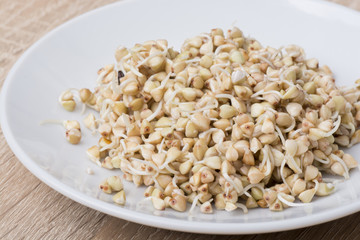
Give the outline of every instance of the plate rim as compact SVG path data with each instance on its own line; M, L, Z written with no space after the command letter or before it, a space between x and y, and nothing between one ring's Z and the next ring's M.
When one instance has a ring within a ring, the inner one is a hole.
M124 0L122 1L109 4L89 11L69 20L53 29L40 38L25 51L17 60L8 73L3 84L0 95L0 122L4 137L12 151L21 163L34 175L41 181L56 191L69 198L81 204L93 209L121 219L153 227L171 230L195 233L212 234L245 234L266 233L296 229L315 225L341 218L356 212L360 211L360 201L323 212L289 219L278 220L271 222L231 223L202 222L168 218L151 215L124 208L120 211L112 212L113 204L108 203L89 196L68 186L57 179L39 166L23 151L10 128L6 114L7 104L8 98L7 91L10 85L15 79L14 74L21 68L23 61L45 41L58 31L82 19L117 5L124 5L142 1L143 0ZM335 3L322 0L311 0L316 3L329 5L343 11L357 15L360 20L360 12ZM287 0L289 3L302 0Z

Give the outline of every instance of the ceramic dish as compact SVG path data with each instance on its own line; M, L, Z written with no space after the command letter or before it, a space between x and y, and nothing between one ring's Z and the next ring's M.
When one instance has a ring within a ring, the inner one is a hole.
M139 202L143 197L143 188L135 188L133 184L126 183L127 203L125 207L119 207L111 202L111 198L98 190L98 183L108 176L114 175L114 171L102 169L87 159L85 150L98 140L85 130L81 144L76 146L68 144L64 139L64 129L55 125L40 126L39 121L46 119L82 119L79 107L74 114L63 110L56 100L60 92L68 88L94 87L97 70L105 64L113 62L113 53L118 45L131 46L136 43L151 39L166 38L176 49L184 39L209 30L214 27L229 28L233 24L243 30L245 34L257 38L262 44L277 47L293 43L302 46L309 57L317 57L321 64L328 64L336 75L337 85L351 85L360 75L359 61L360 49L360 14L337 5L321 1L307 1L225 0L221 1L211 0L177 0L173 1L159 0L136 0L116 3L93 11L72 20L52 31L27 50L14 66L8 75L1 93L1 123L4 134L12 150L23 164L36 176L55 190L84 205L108 214L131 221L156 227L182 231L218 234L234 234L257 233L288 230L317 224L345 216L360 210L360 170L352 171L350 180L339 185L336 193L328 197L317 198L310 206L286 209L282 212L272 212L267 209L255 209L244 215L241 211L227 212L217 212L211 215L197 214L190 219L187 213L180 213L172 210L154 211L149 202ZM347 150L355 156L360 156L360 145ZM89 167L94 171L95 175L88 175L85 170Z

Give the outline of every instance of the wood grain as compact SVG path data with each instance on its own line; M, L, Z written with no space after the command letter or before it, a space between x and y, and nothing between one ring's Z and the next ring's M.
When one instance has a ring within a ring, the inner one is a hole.
M335 221L307 228L284 232L258 235L228 236L205 235L184 233L153 228L129 222L109 216L81 205L61 195L41 182L26 169L20 163L9 148L0 130L0 239L132 239L172 239L206 240L215 239L340 239L357 239L360 235L360 213L355 214ZM0 0L0 88L11 67L23 52L33 43L53 28L74 17L97 7L113 2L115 0L64 0L60 1L36 0L23 1L19 0ZM360 1L356 0L331 0L354 9L360 10Z

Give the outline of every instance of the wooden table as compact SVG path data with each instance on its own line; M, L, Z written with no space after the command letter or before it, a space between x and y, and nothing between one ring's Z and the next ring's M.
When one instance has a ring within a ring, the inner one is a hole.
M0 130L0 239L18 239L22 238L35 239L118 239L242 239L306 239L310 238L317 239L353 239L360 238L360 212L335 221L303 229L262 235L228 236L220 236L183 233L153 228L129 222L109 216L81 205L65 197L47 186L30 173L17 159L8 146ZM78 15L103 5L113 2L115 0L93 0L89 1L75 0L50 1L46 0L0 0L0 83L1 87L10 68L25 50L42 36L60 24ZM330 0L349 7L360 10L360 0Z

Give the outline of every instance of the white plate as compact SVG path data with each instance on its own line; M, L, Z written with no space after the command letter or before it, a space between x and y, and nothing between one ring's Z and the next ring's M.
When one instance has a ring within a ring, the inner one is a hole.
M248 35L255 37L265 45L278 46L294 43L304 47L309 57L318 57L321 64L328 64L335 72L338 84L352 84L356 78L360 76L359 48L360 36L360 14L340 6L321 1L286 1L246 0L242 1L230 0L217 1L213 0L178 0L174 1L153 0L149 1L126 1L106 6L74 19L52 31L26 51L13 67L8 76L3 87L1 97L1 123L4 134L11 148L23 164L36 176L57 191L80 203L108 214L131 221L152 226L182 231L205 233L230 234L259 233L286 230L313 225L339 218L360 210L360 173L355 169L351 174L351 180L339 185L337 192L331 196L317 199L308 207L291 208L279 213L271 212L267 209L255 209L244 215L240 210L229 213L221 212L211 215L197 214L189 220L187 213L180 213L168 210L162 212L154 211L149 202L142 206L137 203L142 199L143 188L135 189L132 184L126 183L127 203L125 207L120 207L113 204L108 196L99 192L98 183L107 176L114 175L114 171L102 169L88 160L84 151L96 141L85 129L82 143L77 146L70 145L63 138L64 133L63 128L55 125L39 126L40 121L46 119L82 119L77 108L77 113L69 113L63 110L56 101L60 92L71 87L80 88L85 86L90 88L94 86L97 70L105 64L113 62L113 52L118 45L131 46L135 43L150 39L167 38L170 44L178 48L184 39L209 30L215 27L229 28L233 24L238 26ZM360 148L357 146L348 151L359 157ZM95 175L87 175L86 170L90 166L94 171Z

